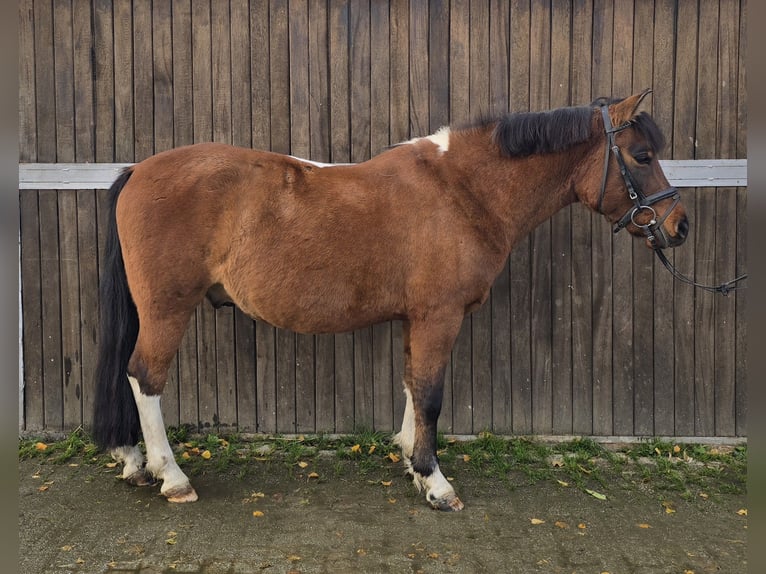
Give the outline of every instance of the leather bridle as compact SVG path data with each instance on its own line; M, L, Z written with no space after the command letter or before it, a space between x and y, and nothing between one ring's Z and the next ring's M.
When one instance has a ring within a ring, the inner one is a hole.
M653 249L669 247L669 239L662 225L667 218L680 201L680 194L676 187L671 187L651 195L646 196L626 165L619 148L615 142L615 134L632 126L630 121L613 128L607 106L602 104L601 109L605 132L607 137L602 181L598 205L598 211L602 213L603 203L606 190L610 152L615 157L629 197L635 204L616 223L613 230L616 234L630 223L643 230ZM652 206L666 199L673 199L673 203L659 219L655 210ZM651 216L646 224L640 224L636 221L636 217L645 211Z
M616 159L629 197L635 204L615 223L613 231L617 233L631 223L643 231L655 254L674 277L686 283L701 289L726 295L731 291L738 289L734 284L747 278L747 273L716 286L700 284L680 273L667 258L662 250L670 245L669 238L662 225L680 201L680 194L677 188L671 187L651 195L646 196L626 165L618 147L615 142L615 134L632 126L630 120L618 126L613 127L608 111L608 104L600 105L606 137L607 136L602 180L597 211L602 213L611 153ZM659 219L655 210L652 206L666 199L674 199L671 205ZM649 221L645 224L638 223L635 218L643 212L648 212L650 216Z

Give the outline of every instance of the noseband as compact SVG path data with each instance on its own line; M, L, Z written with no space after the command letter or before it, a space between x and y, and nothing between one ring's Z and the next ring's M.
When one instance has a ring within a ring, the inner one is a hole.
M655 253L663 264L675 278L701 289L726 295L731 291L737 289L736 283L747 278L747 273L719 285L706 285L698 283L680 273L667 258L662 250L669 245L667 234L661 226L680 201L680 194L674 186L649 196L645 195L627 167L615 141L614 134L630 127L630 121L616 127L612 126L607 105L601 105L601 110L605 132L607 138L601 187L598 205L598 212L602 212L609 166L609 155L611 151L617 161L628 195L634 204L616 223L613 230L615 234L631 223L643 230ZM658 219L653 205L665 199L673 199L673 203L667 211ZM651 215L648 224L638 224L635 217L645 210Z
M631 223L643 230L653 248L663 248L668 246L668 237L663 229L662 224L680 201L680 194L675 186L651 195L646 196L628 169L618 147L615 142L615 134L632 126L630 121L613 128L607 106L602 104L601 109L604 125L605 133L607 137L602 181L598 205L598 211L602 213L603 202L606 190L606 186L609 167L609 155L611 150L617 162L629 197L635 204L616 223L613 230L615 234ZM653 205L666 199L674 199L672 205L659 219ZM643 225L636 222L636 217L643 212L647 212L650 216L648 223Z

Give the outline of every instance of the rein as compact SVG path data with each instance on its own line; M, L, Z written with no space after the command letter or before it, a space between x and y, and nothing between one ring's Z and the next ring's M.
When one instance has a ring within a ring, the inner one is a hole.
M682 274L668 259L662 250L667 244L667 237L661 226L680 201L680 194L674 186L646 197L625 164L619 149L615 142L615 134L631 126L630 121L616 127L612 126L607 105L601 105L601 112L607 137L601 187L598 204L598 211L602 213L603 204L609 167L609 154L612 153L616 159L629 196L636 206L631 209L615 224L613 232L617 233L631 223L643 230L654 252L665 268L678 280L707 291L727 295L732 291L741 288L733 285L747 278L747 274L743 274L733 279L716 286L698 283ZM674 199L672 204L658 221L656 211L651 206L665 199ZM649 222L643 225L636 222L635 217L643 211L649 211L651 216Z

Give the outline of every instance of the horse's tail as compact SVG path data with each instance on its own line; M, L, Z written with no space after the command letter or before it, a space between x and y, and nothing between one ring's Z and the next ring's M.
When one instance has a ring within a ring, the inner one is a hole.
M140 430L140 422L137 408L127 376L128 363L137 339L139 324L138 314L129 290L116 221L116 206L120 193L132 174L132 169L125 169L110 187L105 253L102 264L99 293L100 311L98 354L95 376L96 391L92 435L98 446L104 449L137 444Z

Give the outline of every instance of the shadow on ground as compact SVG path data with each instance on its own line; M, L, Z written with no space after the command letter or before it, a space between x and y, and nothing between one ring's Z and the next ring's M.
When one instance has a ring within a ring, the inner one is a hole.
M306 468L276 460L254 462L250 467L202 470L191 478L201 500L189 505L172 505L159 495L159 487L132 488L116 478L119 469L75 458L61 464L34 458L19 461L19 570L22 574L79 572L204 573L214 574L347 572L394 573L515 573L618 574L742 572L747 570L745 493L671 492L655 487L650 480L637 480L628 487L606 476L603 501L563 481L490 476L458 459L445 466L467 508L462 513L446 514L433 511L401 471L401 464L360 472L358 462L331 455L312 458Z

